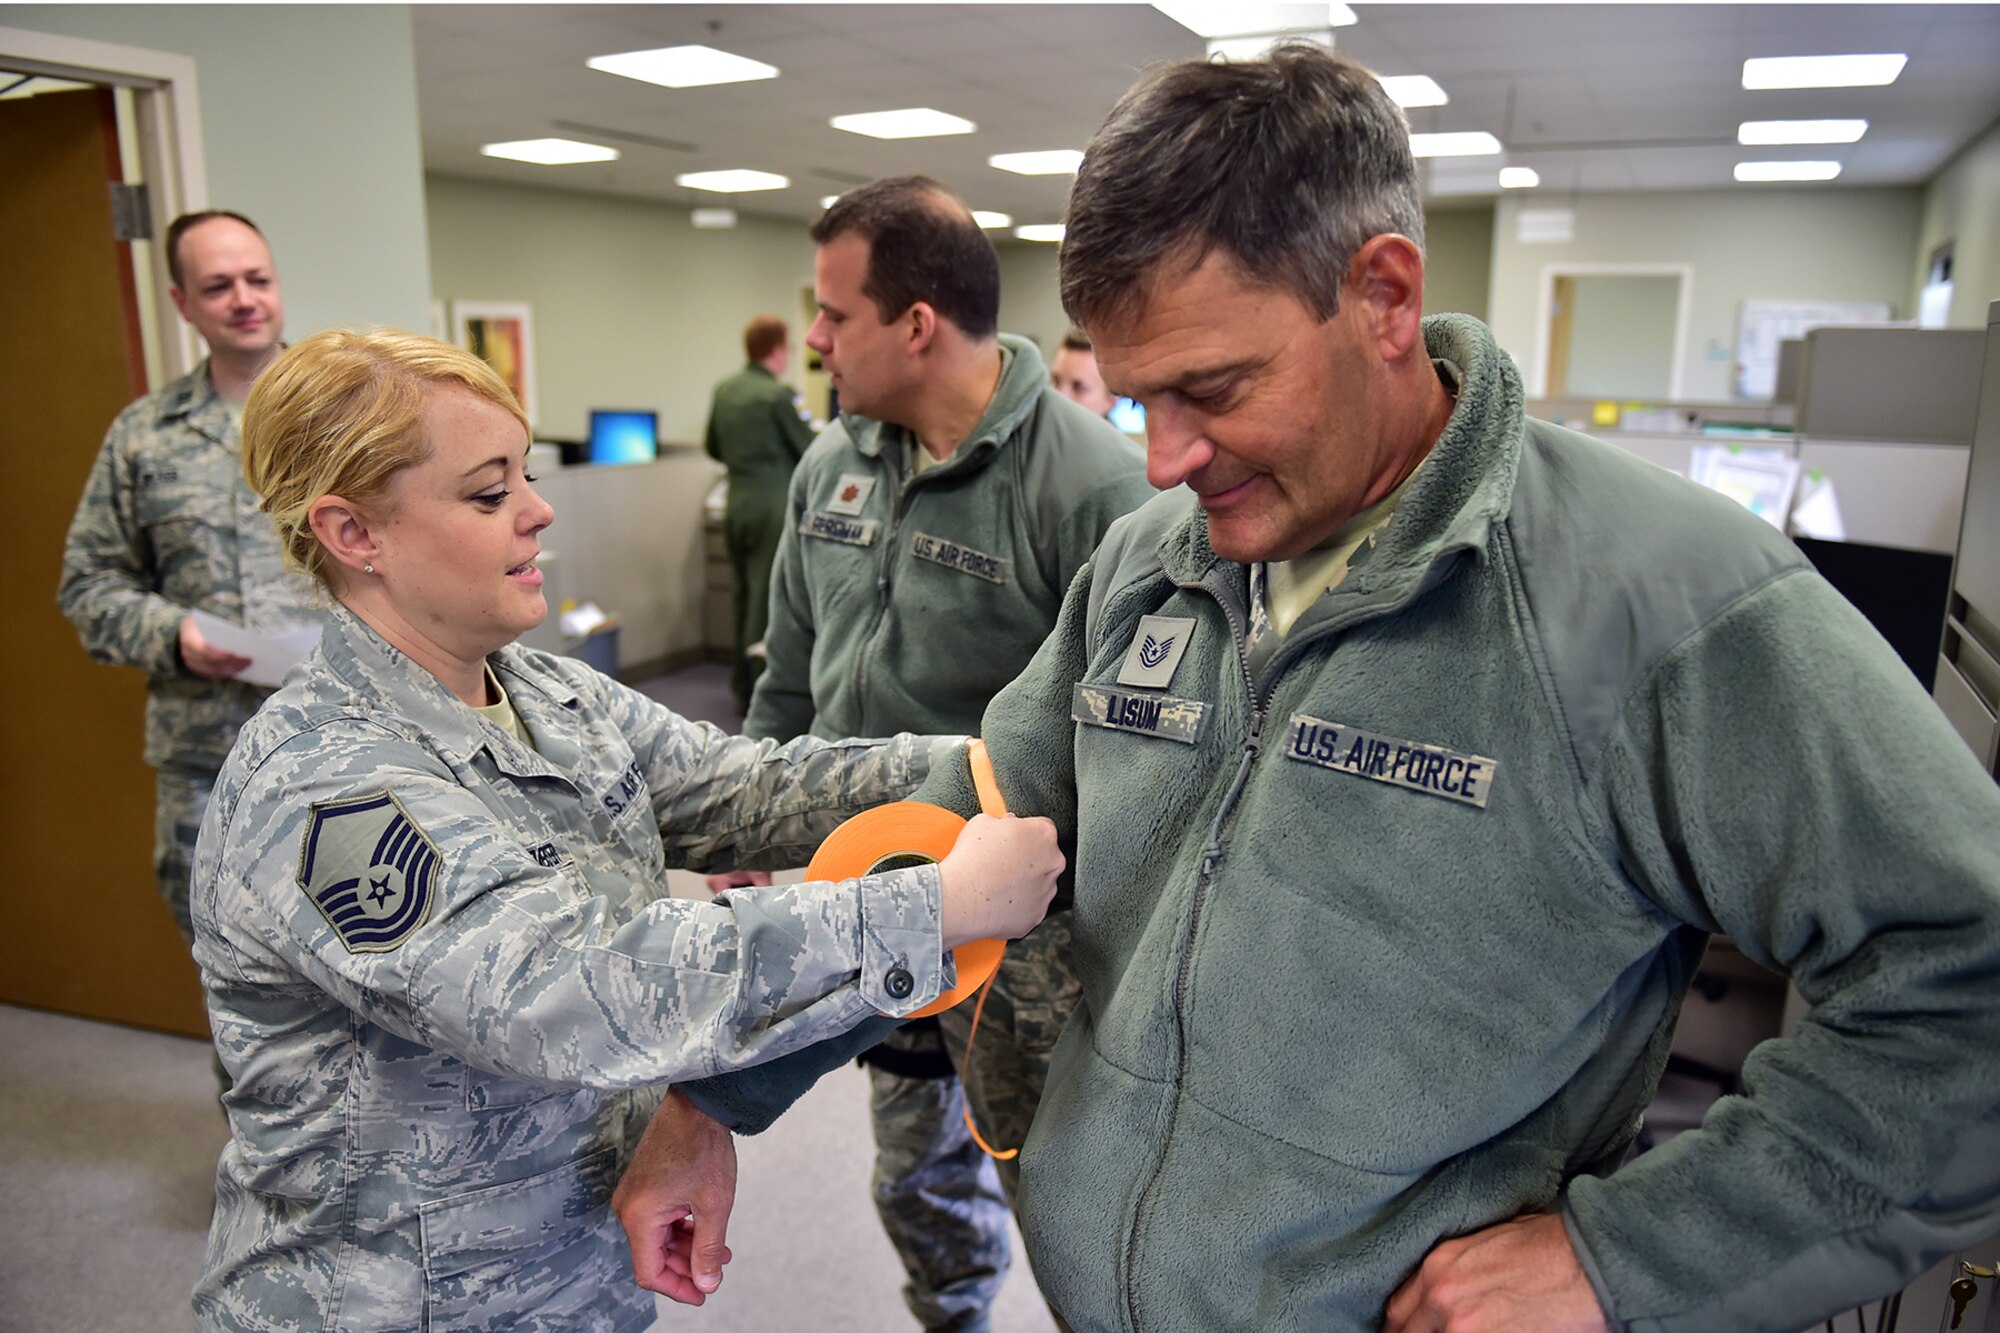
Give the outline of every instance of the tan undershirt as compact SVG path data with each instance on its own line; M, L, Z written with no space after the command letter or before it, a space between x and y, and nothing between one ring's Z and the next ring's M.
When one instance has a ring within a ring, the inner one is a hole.
M1326 543L1292 560L1266 563L1264 573L1266 613L1273 630L1281 639L1305 612L1324 594L1340 586L1347 576L1355 552L1365 543L1372 544L1380 530L1390 521L1403 494L1422 469L1422 462L1383 500L1350 518Z
M532 739L506 693L489 666L485 670L489 691L496 699L495 703L474 708L478 714L512 736L530 749L535 749Z

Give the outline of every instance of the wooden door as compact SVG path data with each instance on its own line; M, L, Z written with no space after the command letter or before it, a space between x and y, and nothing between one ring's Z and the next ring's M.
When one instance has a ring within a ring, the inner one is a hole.
M0 161L8 164L0 201L0 254L7 255L7 318L0 321L0 440L12 477L13 576L0 581L0 615L7 631L6 703L0 707L0 822L10 854L0 885L0 1001L206 1037L208 1030L196 969L154 885L151 867L153 776L141 758L145 680L137 669L92 664L54 602L65 535L106 427L146 387L128 249L114 238L106 185L121 178L112 91L95 88L0 101Z

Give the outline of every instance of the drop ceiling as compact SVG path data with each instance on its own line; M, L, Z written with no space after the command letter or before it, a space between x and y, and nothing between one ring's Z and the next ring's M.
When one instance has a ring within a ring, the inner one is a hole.
M976 208L1003 211L1022 224L1060 221L1070 177L1018 177L985 165L992 153L1081 147L1145 63L1201 56L1203 40L1145 4L418 5L413 8L425 168L440 174L809 220L823 197L877 176L918 172L946 181ZM1409 112L1414 131L1490 131L1507 147L1503 156L1420 162L1428 193L1440 206L1494 197L1501 165L1534 167L1543 194L1732 189L1734 163L1753 158L1837 158L1844 168L1831 188L1918 186L2000 117L2000 5L1554 5L1354 4L1358 23L1335 30L1338 48L1381 74L1428 74L1446 89L1449 105ZM590 56L696 42L778 66L777 79L677 91L586 69ZM1739 75L1747 57L1902 51L1911 59L1896 84L1878 88L1744 92ZM834 114L927 106L974 121L973 134L883 142L831 128ZM1861 142L1827 147L1741 148L1734 139L1742 120L1850 117L1871 122ZM481 156L482 143L554 135L618 147L617 162L543 168ZM781 173L792 181L784 190L726 196L676 186L677 174L736 166Z

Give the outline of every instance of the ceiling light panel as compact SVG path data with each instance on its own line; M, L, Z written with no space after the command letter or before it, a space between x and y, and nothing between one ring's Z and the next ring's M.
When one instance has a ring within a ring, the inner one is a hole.
M972 133L977 126L969 120L930 108L908 108L896 110L840 115L832 117L830 123L834 128L879 139L906 139Z
M1422 75L1380 77L1379 81L1392 100L1405 109L1447 105L1449 101L1447 94L1431 77Z
M1894 83L1907 61L1907 54L1875 54L1753 58L1744 60L1741 86L1747 90L1880 86Z
M819 205L821 209L829 209L837 202L840 197L839 195L828 195L820 198Z
M674 178L676 184L688 188L721 193L736 193L782 189L790 185L790 178L778 174L748 169L727 169L679 174Z
M1028 224L1013 228L1013 235L1019 239L1037 242L1060 243L1066 234L1064 224Z
M618 160L621 154L618 149L568 139L551 137L527 140L484 144L479 151L486 156L541 165L564 165Z
M1737 138L1738 144L1755 146L1853 143L1862 138L1869 125L1865 119L1841 120L1787 120L1747 121L1740 124Z
M690 45L596 56L585 61L590 69L661 86L676 88L706 86L773 78L780 74L777 67L702 45Z
M1538 188L1540 182L1539 174L1532 168L1515 166L1502 168L1498 176L1498 184L1504 189Z
M1354 22L1353 12L1346 4L1276 3L1256 3L1251 0L1157 0L1153 8L1204 38L1231 37L1298 31L1345 25Z
M1412 134L1410 140L1413 155L1418 158L1462 157L1499 154L1504 148L1495 136L1486 132L1445 132Z
M989 166L1023 175L1048 175L1075 174L1084 156L1080 150L1047 150L999 154L988 157Z
M987 210L974 210L972 215L975 222L980 228L990 230L1009 228L1014 220L1009 213Z
M1734 169L1734 178L1739 182L1806 182L1832 180L1841 173L1841 163L1833 161L1767 161L1737 163Z

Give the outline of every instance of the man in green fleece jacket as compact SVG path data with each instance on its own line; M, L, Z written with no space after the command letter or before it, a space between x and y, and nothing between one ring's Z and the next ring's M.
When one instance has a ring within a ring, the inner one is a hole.
M716 385L705 435L705 451L726 466L728 483L723 529L733 576L733 617L735 653L731 683L740 708L747 709L752 687L761 667L746 651L763 640L768 618L768 592L772 565L784 526L787 490L791 474L814 436L799 406L797 396L782 379L790 359L790 344L786 323L772 315L755 316L744 329L746 365Z
M744 731L756 738L838 738L899 732L973 733L991 697L1019 673L1050 631L1070 582L1112 522L1150 498L1141 450L1105 422L1054 391L1034 344L998 331L998 256L963 204L929 179L908 177L880 180L845 193L815 225L817 318L805 338L828 370L844 409L795 470L772 582L765 674L758 679ZM911 1278L905 1294L915 1317L929 1329L981 1331L1009 1263L1006 1214L964 1118L967 1101L992 1144L1017 1148L1029 1130L1054 1043L1079 991L1068 962L1069 914L1061 911L1008 950L969 1053L970 1005L904 1027L865 1057L871 1084L877 1209ZM1001 1160L998 1181L1011 1203L1015 1165Z
M1085 1330L1790 1330L1856 1305L1995 1230L2000 1172L2000 795L1892 652L1781 536L1723 499L1585 437L1523 417L1519 375L1479 322L1458 315L1422 319L1422 220L1403 118L1369 74L1324 52L1286 47L1264 61L1156 69L1115 108L1077 175L1061 262L1065 307L1092 336L1108 385L1147 407L1149 475L1170 492L1114 527L1068 597L1055 633L982 724L1010 808L1052 816L1071 845L1081 1002L1059 1045L1022 1172L1022 1225L1045 1295ZM1701 1127L1626 1163L1706 938L1720 932L1794 981L1814 1007L1795 1035L1761 1046ZM819 1048L752 1078L695 1085L697 1102L728 1122L755 1129L833 1052ZM970 779L951 763L918 796L970 809Z

